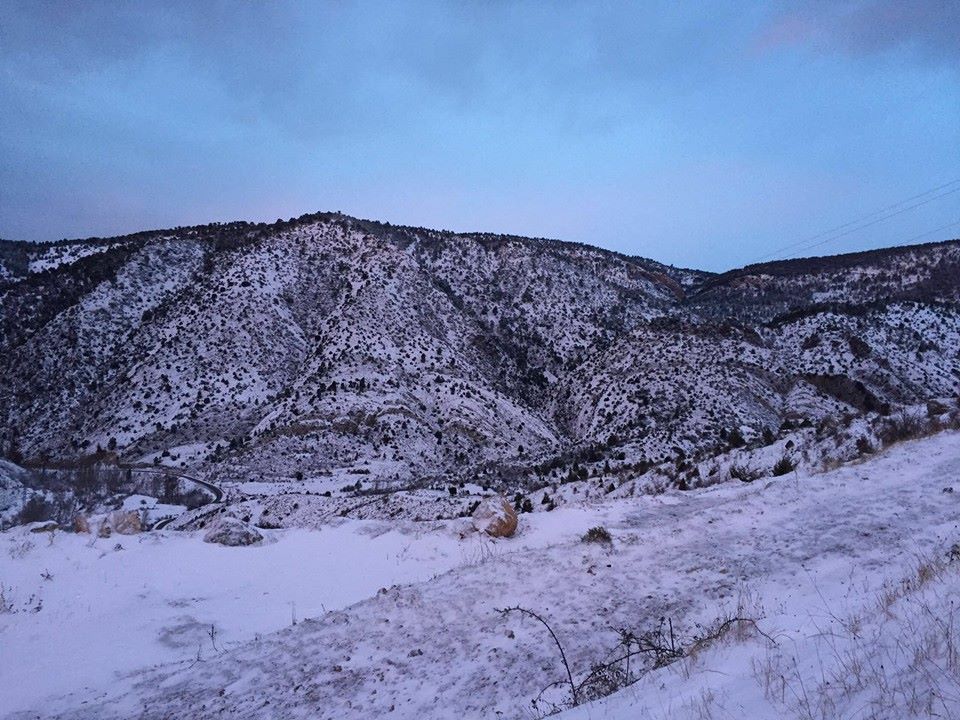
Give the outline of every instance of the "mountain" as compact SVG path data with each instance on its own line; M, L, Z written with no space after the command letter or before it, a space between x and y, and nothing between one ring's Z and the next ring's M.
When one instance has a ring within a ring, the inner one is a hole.
M203 476L245 480L293 480L353 471L372 485L496 477L517 482L579 460L652 463L709 451L728 442L729 433L774 434L782 427L960 394L960 241L756 265L718 275L668 266L579 244L490 234L463 234L383 224L335 214L316 214L268 225L237 222L45 244L0 242L0 416L4 454L15 460L70 459L102 449L128 460L183 466Z

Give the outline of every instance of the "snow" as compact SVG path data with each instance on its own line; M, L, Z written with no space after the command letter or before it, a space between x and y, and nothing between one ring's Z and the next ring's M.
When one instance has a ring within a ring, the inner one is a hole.
M769 639L749 630L741 637L719 642L702 653L653 672L618 693L558 714L557 720L631 720L705 717L890 719L960 716L960 668L957 663L960 595L960 563L941 552L925 558L896 582L877 583L877 575L838 564L832 568L810 571L809 586L790 595L778 595L777 588L763 588L765 600L776 609L764 614L761 624ZM934 568L931 578L924 580L927 567Z
M834 704L814 717L863 717L862 708L892 708L887 717L909 717L913 706L896 685L928 688L932 675L909 643L930 636L930 617L954 619L958 586L955 565L944 561L926 582L909 585L921 559L941 558L960 537L960 491L960 454L960 433L948 432L892 447L877 456L818 475L796 474L750 484L728 483L690 492L605 500L521 517L520 532L510 540L482 541L464 520L412 524L342 520L317 532L293 530L272 533L262 547L228 548L204 545L196 535L167 532L123 539L124 550L113 551L113 542L60 534L48 538L16 531L1 535L0 578L21 611L0 616L0 706L60 717L376 717L392 712L391 717L525 717L541 689L564 677L556 652L539 624L496 611L516 604L543 614L558 634L578 679L614 649L617 627L643 631L668 616L684 639L728 614L747 614L778 646L749 631L709 645L693 657L645 676L625 691L570 711L565 720L592 718L803 717L801 686ZM846 657L884 664L887 674L862 673L864 687L823 685ZM581 542L582 533L599 524L611 531L612 547ZM30 595L42 598L42 610L30 613ZM785 678L775 693L763 675Z
M106 251L118 245L119 243L73 243L64 245L52 245L40 251L29 263L28 268L30 273L36 273L57 268L62 265L73 263L84 257Z
M155 497L137 494L126 496L121 505L123 511L137 511L141 513L142 519L148 524L156 523L159 519L176 517L187 511L186 506L180 505L161 503Z
M24 505L32 495L36 494L36 491L26 487L24 483L28 474L20 467L0 457L0 528L7 521L11 521L22 510Z
M382 586L424 580L462 561L460 542L447 535L422 535L413 530L388 529L373 523L352 522L318 531L294 530L272 535L274 542L260 547L228 548L203 543L200 534L160 533L105 539L62 533L38 537L20 529L0 535L0 582L16 612L0 614L0 709L11 711L38 705L44 697L109 683L116 673L156 663L181 661L213 653L207 633L215 625L217 645L227 648L291 624L292 619L318 615L341 608L375 593ZM31 611L41 601L41 611Z

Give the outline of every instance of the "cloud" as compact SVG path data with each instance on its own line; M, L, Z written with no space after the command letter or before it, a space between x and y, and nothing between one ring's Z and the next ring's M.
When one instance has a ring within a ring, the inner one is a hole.
M739 239L747 226L758 243L788 221L771 197L809 203L808 216L848 210L838 193L810 196L808 185L850 188L874 182L879 203L936 183L956 168L958 82L933 62L958 67L956 10L951 3L867 1L837 5L646 2L571 0L551 4L530 0L368 2L295 0L254 3L229 0L85 0L0 0L0 235L35 239L116 232L234 217L283 217L325 208L416 224L553 234L659 255L704 246L708 239ZM785 47L829 55L827 62L800 62ZM731 249L714 241L717 264ZM736 168L760 168L730 183ZM661 253L644 243L660 237Z
M807 47L825 53L838 53L855 57L861 57L896 52L906 53L919 62L955 67L960 59L960 4L953 0L858 0L851 2L795 4L772 15L755 38L755 48L764 53L787 47Z

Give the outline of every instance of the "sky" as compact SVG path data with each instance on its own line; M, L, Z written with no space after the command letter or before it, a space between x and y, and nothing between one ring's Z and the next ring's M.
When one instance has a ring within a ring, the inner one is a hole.
M322 210L430 228L509 233L578 241L682 266L721 270L772 257L831 253L960 237L960 4L954 0L872 0L806 3L546 2L182 2L0 1L0 238L36 241L121 234L146 229L232 220L270 221Z

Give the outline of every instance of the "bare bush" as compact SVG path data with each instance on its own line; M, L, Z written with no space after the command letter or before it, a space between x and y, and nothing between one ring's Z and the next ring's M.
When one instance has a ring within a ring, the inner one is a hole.
M12 524L16 525L47 521L53 519L55 514L55 507L42 494L33 494L26 502L20 511L15 517Z
M594 543L608 545L612 544L612 537L607 529L601 526L597 526L589 529L581 538L582 542L587 543Z
M683 640L675 631L672 619L661 617L655 626L642 632L625 629L618 629L618 642L605 659L592 665L590 670L578 682L560 640L545 619L533 611L517 606L498 611L503 615L518 613L534 618L546 628L558 650L567 679L550 683L530 702L539 717L554 714L582 703L604 697L632 684L651 671L667 666L689 655L693 655L723 638L732 637L741 642L751 635L760 635L772 645L777 643L759 628L755 619L735 614L719 618L706 628L697 625L697 632ZM547 692L559 686L567 688L568 695L556 701L545 699Z
M796 467L796 463L790 455L784 454L774 465L772 469L772 475L775 477L783 476L793 471Z
M760 477L760 472L746 465L742 465L734 463L730 466L728 471L731 479L736 479L746 483L752 482Z
M885 447L901 441L918 438L928 434L931 430L930 420L920 415L904 412L899 415L887 418L878 431L878 436Z

